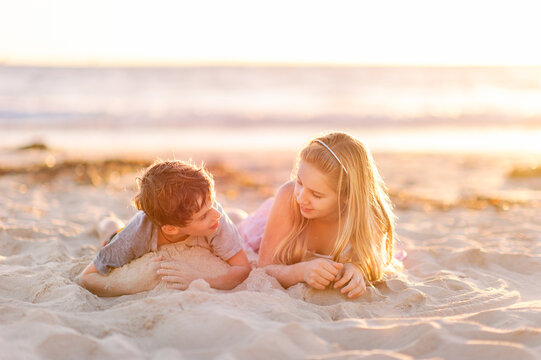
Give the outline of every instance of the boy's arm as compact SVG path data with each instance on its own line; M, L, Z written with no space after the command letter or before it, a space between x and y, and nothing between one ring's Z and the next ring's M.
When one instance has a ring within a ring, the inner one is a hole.
M123 289L119 289L118 287L113 287L107 286L107 276L99 273L93 262L91 262L84 270L80 276L79 281L79 285L85 288L96 295L104 297L111 296L118 296L124 294Z
M208 278L203 279L212 287L218 289L225 290L229 290L234 288L245 280L248 276L251 270L251 266L245 253L244 250L241 250L226 262L231 266L225 274L216 277Z
M227 260L227 264L231 265L225 274L219 276L203 278L212 288L223 290L229 290L234 288L245 280L251 271L251 266L243 249L241 250L234 255L234 256ZM180 265L174 262L166 262L161 264L161 269L158 274L162 275L162 281L167 282L169 288L184 290L188 287L191 282L197 278L190 274L185 273Z
M90 263L81 274L79 280L80 285L96 295L103 297L108 297L132 294L143 291L147 291L153 289L159 282L159 277L156 272L159 268L161 257L157 257L151 264L151 267L145 273L143 279L141 276L130 279L129 278L121 280L116 277L111 277L99 273L93 262ZM148 284L148 288L142 288L141 284Z

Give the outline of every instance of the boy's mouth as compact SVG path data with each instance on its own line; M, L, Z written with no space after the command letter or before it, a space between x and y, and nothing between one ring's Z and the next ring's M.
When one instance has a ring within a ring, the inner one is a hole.
M217 221L214 225L209 228L213 230L216 229L219 225L219 221Z

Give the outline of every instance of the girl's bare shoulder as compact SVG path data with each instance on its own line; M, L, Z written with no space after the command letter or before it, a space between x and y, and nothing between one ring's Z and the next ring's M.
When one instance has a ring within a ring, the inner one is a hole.
M282 185L278 190L275 197L274 204L276 208L279 208L285 211L290 211L290 206L291 200L294 195L294 191L295 185L294 181L288 181Z

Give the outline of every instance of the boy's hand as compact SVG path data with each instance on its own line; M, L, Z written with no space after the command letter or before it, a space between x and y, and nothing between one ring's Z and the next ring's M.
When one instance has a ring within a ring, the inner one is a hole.
M162 262L160 268L157 272L158 275L161 276L161 280L167 283L167 287L172 289L176 289L183 290L187 289L191 282L197 279L197 278L194 274L186 273L185 268L183 272L183 267L175 262Z
M338 275L340 270L343 266L343 264L335 262L331 260L325 259L315 259L304 263L303 276L304 281L309 285L314 288L321 290L325 289Z
M350 263L346 263L343 267L343 271L336 277L335 281L334 288L342 287L341 292L343 294L347 294L348 297L353 299L360 297L364 293L366 289L366 285L362 274L360 270L354 265Z
M160 267L160 262L164 259L160 256L155 256L151 261L149 265L148 270L141 274L141 277L134 278L138 283L130 285L139 288L144 285L144 289L140 291L146 291L151 290L157 286L161 280L157 272Z

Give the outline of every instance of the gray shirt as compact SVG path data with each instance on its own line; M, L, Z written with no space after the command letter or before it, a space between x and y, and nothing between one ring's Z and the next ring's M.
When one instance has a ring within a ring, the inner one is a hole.
M139 211L130 221L123 230L116 234L110 242L103 248L98 253L93 262L99 273L106 274L113 268L120 267L134 259L152 251L156 251L158 246L158 227L154 225L143 211ZM198 246L206 248L210 250L217 256L226 261L242 250L241 240L236 227L227 215L220 204L216 203L217 209L222 214L217 231L213 234L209 236L196 236L192 235L182 242L188 246Z

